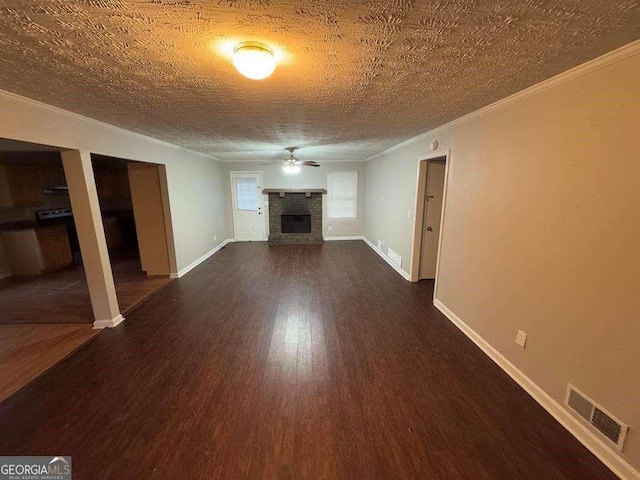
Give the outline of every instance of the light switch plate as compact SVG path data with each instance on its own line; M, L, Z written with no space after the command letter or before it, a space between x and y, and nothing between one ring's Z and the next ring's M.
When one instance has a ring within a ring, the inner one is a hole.
M525 348L528 335L524 332L520 330L518 330L516 338L516 344L517 344L523 348Z

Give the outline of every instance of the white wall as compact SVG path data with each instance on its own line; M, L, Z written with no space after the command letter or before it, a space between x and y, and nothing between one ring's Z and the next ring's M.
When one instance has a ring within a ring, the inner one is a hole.
M282 165L268 165L264 166L257 163L245 162L241 163L225 163L225 198L229 219L227 229L233 232L230 172L235 171L245 171L262 172L264 188L327 188L327 174L331 171L358 171L358 218L354 220L343 220L327 219L326 202L326 196L323 197L323 237L364 236L364 226L366 187L366 162L327 162L318 167L302 167L300 174L292 175L285 174L282 170ZM264 196L266 214L268 215L268 195ZM265 216L266 231L268 235L268 216Z
M640 194L640 47L634 54L566 81L472 116L438 130L369 162L367 176L366 236L373 242L384 237L388 245L406 258L410 258L413 218L407 218L407 210L414 209L418 158L432 153L428 146L434 138L440 141L439 151L452 150L437 298L555 400L562 403L567 382L571 382L632 427L623 455L636 468L640 467ZM513 342L519 328L530 334L526 350Z
M173 223L178 269L182 269L201 257L223 240L231 237L232 231L227 228L229 223L223 190L223 168L219 162L187 150L90 119L5 92L0 91L0 138L5 138L71 149L79 149L114 157L166 165L170 204ZM219 240L213 240L214 233Z

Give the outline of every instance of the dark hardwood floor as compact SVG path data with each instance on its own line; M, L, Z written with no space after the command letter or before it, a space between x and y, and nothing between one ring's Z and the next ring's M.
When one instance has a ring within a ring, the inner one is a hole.
M3 307L0 311L0 325L67 324L92 324L94 319L86 278L82 266L71 267L37 276L10 277L0 280L0 303ZM120 311L125 314L153 293L172 280L167 277L147 277L141 268L139 258L117 258L112 267Z
M432 306L432 283L411 284L402 279L362 242L327 242L321 246L268 246L264 244L231 244L188 275L172 283L134 310L120 327L103 332L58 365L0 404L0 455L72 455L75 479L335 479L612 479L617 478Z
M0 401L5 399L50 368L96 335L100 331L92 329L91 325L79 324L31 325L0 325Z

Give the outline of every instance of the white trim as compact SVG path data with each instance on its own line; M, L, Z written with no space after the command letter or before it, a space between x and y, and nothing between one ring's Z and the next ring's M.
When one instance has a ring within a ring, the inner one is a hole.
M113 130L119 133L168 147L213 160L221 161L214 156L193 150L174 144L152 137L121 128L111 124L107 123L66 110L44 103L6 91L0 89L0 97L4 97L12 101L19 102L31 107L40 108L50 111L56 114L63 115L79 120L91 123L95 125ZM64 145L51 145L60 148L64 148Z
M227 239L199 258L190 264L186 267L182 269L177 274L171 274L170 278L180 278L182 277L205 261L214 254L229 243L236 241L233 239Z
M640 473L624 459L620 456L578 420L558 402L551 397L528 377L470 327L466 324L440 301L436 299L433 304L490 358L536 401L579 441L620 478L626 480L640 480Z
M113 319L103 320L95 320L93 323L93 329L113 328L117 326L124 321L124 317L120 314Z
M463 116L411 138L367 158L366 161L372 160L433 135L438 132L481 115L524 99L596 71L640 53L640 39L626 45L550 78Z
M400 267L393 262L392 260L373 244L370 240L365 237L363 237L364 242L380 256L384 260L397 272L406 280L410 282L410 278L409 274Z
M339 236L337 237L324 237L324 241L339 241L358 240L365 240L365 236Z

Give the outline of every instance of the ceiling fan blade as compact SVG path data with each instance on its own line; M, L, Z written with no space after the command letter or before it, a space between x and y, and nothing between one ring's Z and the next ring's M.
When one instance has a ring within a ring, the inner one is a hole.
M313 161L306 161L301 163L303 164L301 165L315 167L320 167L321 165Z

